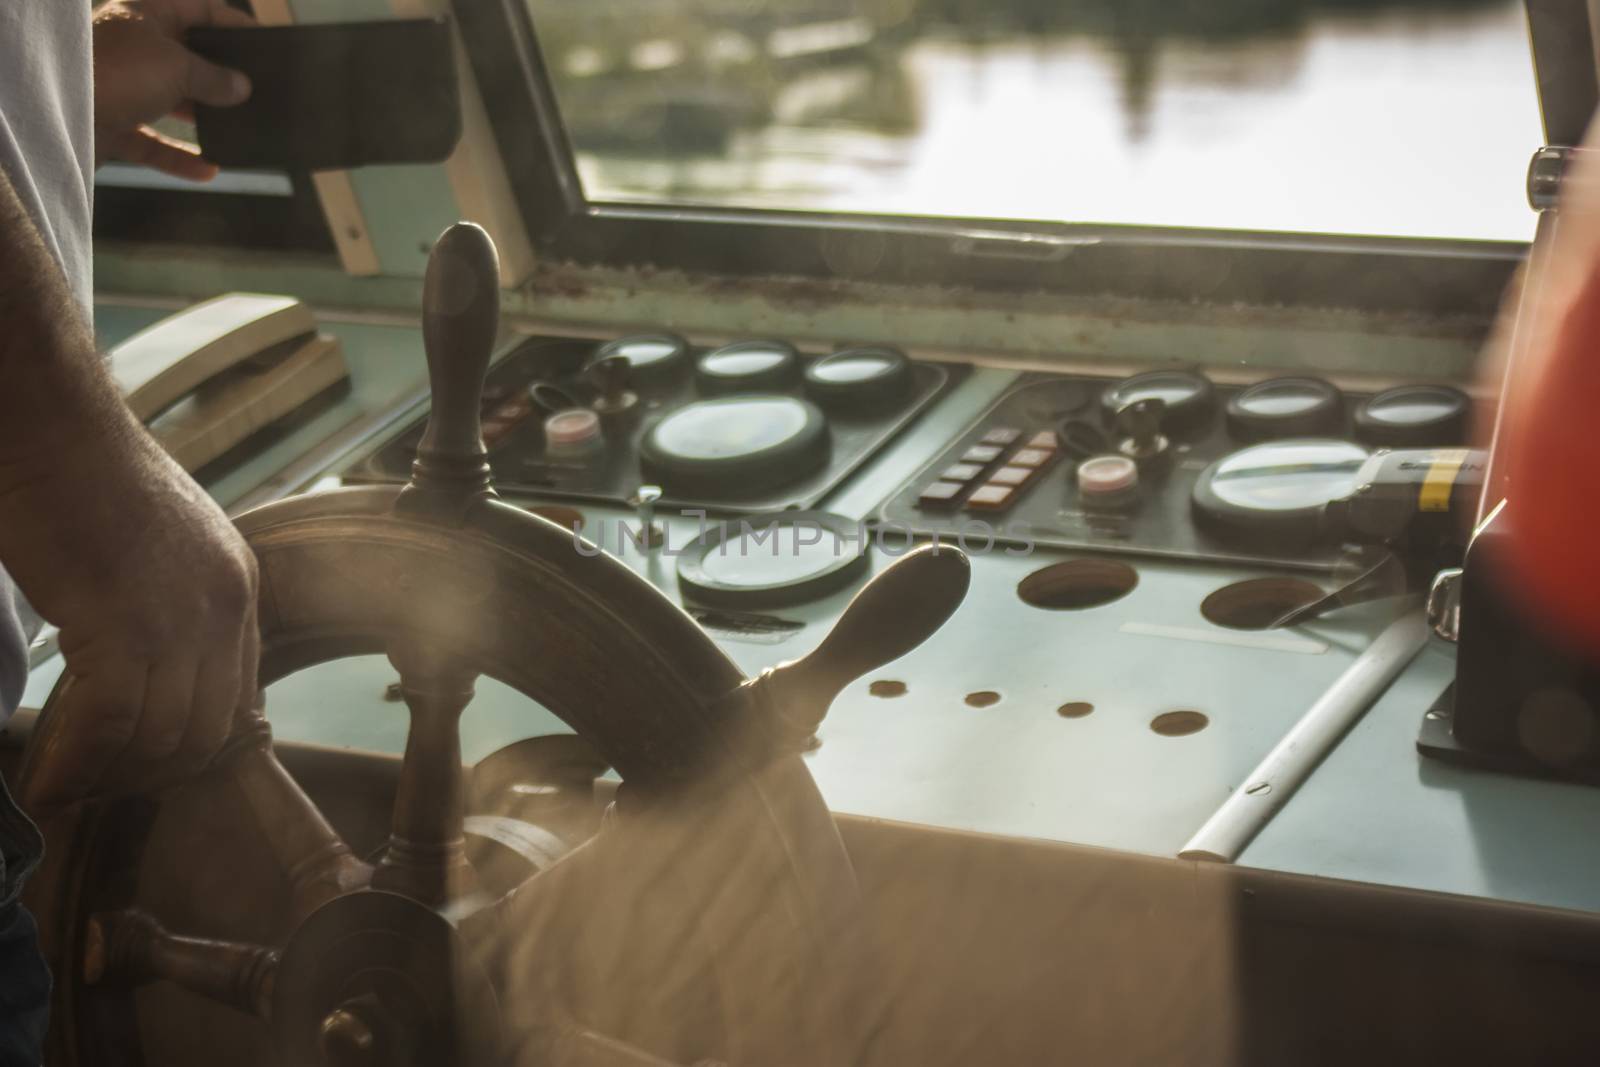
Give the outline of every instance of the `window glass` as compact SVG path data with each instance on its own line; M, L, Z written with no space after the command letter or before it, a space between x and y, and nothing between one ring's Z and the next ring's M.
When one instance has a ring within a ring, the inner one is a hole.
M590 200L1259 230L1526 240L1534 223L1522 189L1527 162L1542 137L1521 0L835 0L528 0Z

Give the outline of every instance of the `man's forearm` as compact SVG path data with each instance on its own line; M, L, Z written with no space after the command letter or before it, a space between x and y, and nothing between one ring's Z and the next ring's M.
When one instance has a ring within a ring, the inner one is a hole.
M92 335L60 269L6 177L0 173L0 495L41 473L51 456L91 438L113 437L132 431L134 426L98 353Z

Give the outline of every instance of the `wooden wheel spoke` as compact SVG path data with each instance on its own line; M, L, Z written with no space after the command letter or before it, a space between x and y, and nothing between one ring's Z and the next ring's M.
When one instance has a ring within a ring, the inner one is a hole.
M277 863L290 883L292 895L292 919L297 923L327 901L369 884L372 868L357 858L316 806L278 761L272 749L270 727L258 708L241 718L234 731L234 739L213 770L217 777L238 791Z
M183 936L171 933L144 911L131 909L95 915L88 924L83 966L83 980L90 985L141 985L160 980L168 980L187 990L265 1020L269 1018L273 983L279 960L278 950L266 946Z
M473 873L466 858L464 831L465 806L459 718L473 697L476 672L460 665L452 656L438 654L411 641L399 641L390 649L390 659L401 675L400 690L410 712L410 727L395 799L389 843L372 881L374 887L398 892L435 907L470 892L474 885Z

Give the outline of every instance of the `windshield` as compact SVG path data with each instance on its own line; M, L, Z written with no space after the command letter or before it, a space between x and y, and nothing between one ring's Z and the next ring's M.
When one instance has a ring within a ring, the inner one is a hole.
M1528 240L1534 221L1523 194L1526 163L1542 139L1523 9L1519 0L953 0L677 0L528 0L589 200L1299 232Z

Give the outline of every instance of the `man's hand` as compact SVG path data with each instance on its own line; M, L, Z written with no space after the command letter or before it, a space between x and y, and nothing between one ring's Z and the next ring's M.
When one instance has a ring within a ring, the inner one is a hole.
M255 558L227 517L132 419L112 410L75 427L82 436L57 450L22 461L27 477L0 490L0 510L8 519L0 533L0 557L41 615L60 627L60 646L73 684L59 711L65 718L60 744L35 769L27 802L39 813L92 793L144 786L201 767L222 746L237 713L254 699L258 648Z
M7 180L0 174L0 350L0 560L41 615L57 626L72 686L57 706L60 728L33 769L25 802L39 815L90 793L147 786L194 769L218 751L238 713L254 700L258 649L255 563L249 549L221 511L140 426L123 403L58 269Z
M247 100L251 89L244 75L218 66L194 54L183 43L184 32L194 26L253 26L255 20L219 0L112 0L95 11L93 29L96 165L115 160L149 166L178 177L200 181L214 177L218 168L201 158L196 147L164 136L145 124L170 114L191 118L193 103L228 107Z
M0 556L37 611L60 628L60 645L72 686L57 711L64 717L59 743L35 767L26 802L39 814L89 794L150 786L199 769L222 747L237 713L249 707L254 696L258 650L255 559L227 517L132 419L110 414L56 454L29 459L27 480L0 491L0 507L9 528L0 532Z

